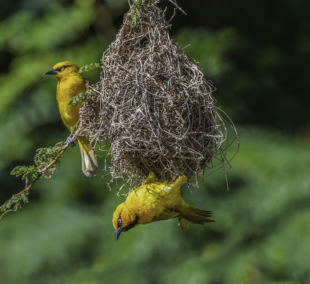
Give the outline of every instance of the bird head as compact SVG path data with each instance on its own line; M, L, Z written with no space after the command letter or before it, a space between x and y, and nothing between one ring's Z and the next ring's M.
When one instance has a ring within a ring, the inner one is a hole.
M125 201L117 207L113 215L113 217L112 221L113 225L116 230L116 239L117 241L119 237L122 232L125 232L133 228L138 225L139 225L139 217L135 214L129 211Z
M67 76L67 75L72 74L78 74L79 68L78 66L73 63L69 61L63 61L65 62L60 62L53 66L53 68L43 74L48 75L52 75L59 81Z

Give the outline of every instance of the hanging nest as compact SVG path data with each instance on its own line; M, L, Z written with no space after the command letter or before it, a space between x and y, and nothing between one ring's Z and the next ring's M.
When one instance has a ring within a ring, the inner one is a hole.
M112 179L122 178L127 183L133 186L140 185L142 180L150 171L154 172L160 181L167 180L173 180L180 175L185 175L189 178L193 177L197 180L207 170L213 168L211 161L215 156L223 166L226 162L221 145L227 138L226 127L216 108L212 93L214 89L211 82L206 80L201 70L193 60L183 53L182 48L174 44L169 35L169 22L165 19L163 11L157 7L159 0L129 0L130 10L125 16L123 24L114 41L103 55L103 69L99 82L88 90L88 99L81 110L81 121L80 125L81 135L88 136L93 145L100 141L110 141L109 153L112 163L109 169Z

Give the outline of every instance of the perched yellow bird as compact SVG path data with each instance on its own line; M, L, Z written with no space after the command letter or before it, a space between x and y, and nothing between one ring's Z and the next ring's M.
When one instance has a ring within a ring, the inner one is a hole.
M207 218L211 217L212 212L198 209L190 206L185 203L182 197L180 190L181 186L187 182L187 176L179 176L177 180L171 184L167 182L155 182L156 178L154 173L152 171L142 185L130 192L125 201L119 205L113 215L112 223L116 231L116 241L122 232L125 232L134 227L141 224L147 224L152 222L174 218L179 218L179 226L184 230L188 230L188 222L204 225L204 223L215 222Z
M63 61L65 62L60 62L54 65L52 69L43 74L49 75L53 75L58 81L56 98L61 118L66 127L72 132L74 127L79 119L79 110L82 105L80 101L77 105L72 104L68 105L68 102L74 97L81 93L86 93L86 80L82 75L78 73L79 67L73 63L69 61ZM85 175L89 177L96 174L98 165L96 156L94 150L90 148L90 144L89 140L85 137L79 137L78 141L81 153L82 161L82 170ZM72 143L71 137L72 133L71 133L67 140L68 145Z

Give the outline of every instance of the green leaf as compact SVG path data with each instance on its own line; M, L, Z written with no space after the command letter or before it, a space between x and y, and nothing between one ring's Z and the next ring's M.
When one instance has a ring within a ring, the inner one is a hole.
M5 203L5 208L8 210L11 208L12 202L13 201L9 200Z
M78 72L80 73L85 72L87 72L93 69L98 68L102 68L102 65L99 63L91 63L88 65L84 66L80 68Z
M28 203L28 199L25 193L22 193L21 196L22 200L24 203Z
M133 6L133 10L139 9L142 5L143 7L143 0L139 0L135 1L135 2Z
M77 105L79 101L83 102L87 99L88 95L89 94L81 93L71 99L68 103L68 105L69 105L73 103L75 105Z
M73 97L70 101L69 99L68 105L72 104L74 99Z
M133 23L137 23L139 19L140 18L138 12L137 14L137 10L143 6L143 2L142 0L139 0L135 1L131 11L129 14L125 15L129 21Z

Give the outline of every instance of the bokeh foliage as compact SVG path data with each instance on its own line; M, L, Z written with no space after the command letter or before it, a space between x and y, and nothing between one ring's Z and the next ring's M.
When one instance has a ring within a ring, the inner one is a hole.
M0 283L129 283L291 283L306 283L310 281L308 258L310 251L309 203L310 199L309 161L310 131L308 111L310 86L307 79L306 70L310 60L309 37L310 26L303 0L273 1L263 4L241 0L228 1L202 0L193 1L178 0L179 5L188 13L187 18L179 13L172 23L171 36L184 47L191 44L184 50L203 67L207 78L212 79L219 90L215 94L218 104L237 122L242 148L227 172L230 190L226 191L226 181L222 170L208 177L192 194L185 189L185 199L191 205L213 211L216 223L203 226L193 225L185 233L178 228L176 219L138 227L124 234L116 243L111 220L113 211L123 199L116 196L115 184L110 192L100 174L105 165L99 161L99 174L93 178L87 178L82 174L79 150L75 148L67 150L53 179L39 181L20 212L7 214L0 222ZM127 1L61 0L50 1L21 0L0 2L0 178L1 182L0 199L1 203L23 188L23 182L9 174L16 165L32 165L36 149L51 146L66 139L69 133L61 123L55 100L56 80L42 74L59 61L70 60L81 66L98 61L113 39L127 9ZM95 69L84 74L91 84L98 80L100 69ZM172 5L162 0L161 7L169 6L167 17L172 15Z

